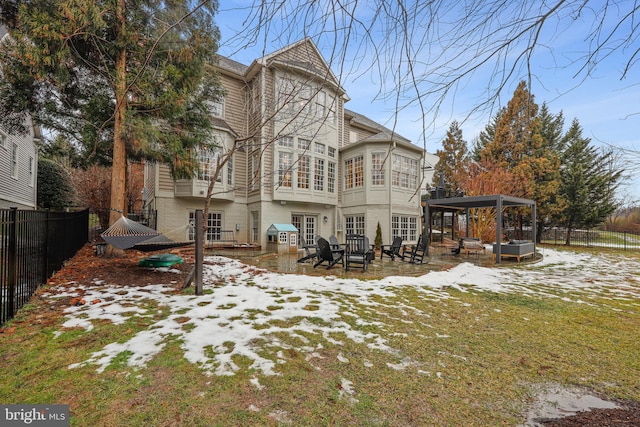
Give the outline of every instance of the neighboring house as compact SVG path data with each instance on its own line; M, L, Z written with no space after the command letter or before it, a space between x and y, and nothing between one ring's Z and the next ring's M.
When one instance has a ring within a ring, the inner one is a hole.
M38 126L33 125L29 118L26 124L29 133L25 135L12 135L0 126L0 208L16 207L22 209L33 209L37 208L37 162L38 149L37 145L41 139L41 132ZM5 29L0 26L0 40L8 36Z
M249 67L220 56L217 67L225 94L224 100L211 107L216 121L214 138L221 150L198 152L202 172L192 180L172 180L167 165L147 164L145 171L145 205L158 211L158 229L164 232L184 226L192 217L196 209L203 209L209 180L215 169L208 167L236 141L242 141L242 148L237 150L218 176L207 222L209 229L206 240L218 240L233 235L234 240L266 246L268 229L271 224L293 223L307 243L315 242L316 235L328 237L333 234L342 242L347 233L364 233L373 240L379 222L384 243L390 243L397 234L407 241L416 241L422 227L420 196L424 193L419 187L423 182L432 182L430 177L423 181L423 169L435 157L401 136L362 115L345 109L348 96L311 40L306 39L256 60Z

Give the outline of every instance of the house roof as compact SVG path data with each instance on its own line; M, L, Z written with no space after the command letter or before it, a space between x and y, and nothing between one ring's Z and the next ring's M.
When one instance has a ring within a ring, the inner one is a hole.
M218 55L217 58L217 65L221 70L229 71L233 73L241 76L245 74L248 70L248 66L224 56Z
M378 132L377 134L371 137L367 138L367 140L375 140L400 141L410 143L411 141L393 130L387 128L364 115L345 108L344 110L345 120L349 120L352 125L362 127L374 132Z
M237 134L233 129L224 119L216 117L212 117L212 124L214 128L221 129L221 130L230 132L234 137L237 137Z
M298 229L292 224L284 224L274 223L267 229L267 233L274 232L298 232Z

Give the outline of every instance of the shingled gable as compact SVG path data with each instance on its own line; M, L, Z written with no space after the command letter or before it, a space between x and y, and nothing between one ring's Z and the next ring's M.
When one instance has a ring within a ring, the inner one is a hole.
M341 86L338 80L311 39L306 38L253 61L245 75L248 80L258 71L259 67L280 67L285 68L290 71L296 71L311 76L326 85L334 87L341 96L346 96L346 92Z

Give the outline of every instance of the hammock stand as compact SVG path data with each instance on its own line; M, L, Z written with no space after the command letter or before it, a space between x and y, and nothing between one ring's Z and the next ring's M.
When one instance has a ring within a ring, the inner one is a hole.
M166 236L171 233L175 234L181 231L183 236L189 225L167 233L163 235L159 233L156 230L122 216L117 221L101 234L101 237L109 244L119 249L134 249L147 252L172 248L190 245L195 241L177 241Z

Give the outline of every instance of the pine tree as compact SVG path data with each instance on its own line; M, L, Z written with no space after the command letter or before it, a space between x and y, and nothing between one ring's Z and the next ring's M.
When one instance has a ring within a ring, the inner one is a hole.
M191 154L191 148L206 142L211 125L207 103L219 96L218 86L206 66L213 61L217 49L218 31L212 21L217 2L205 1L194 7L190 0L126 2L122 0L78 0L70 3L48 0L22 3L19 8L11 8L13 2L4 0L0 22L8 28L11 39L0 46L0 57L4 79L0 87L0 120L17 132L27 112L43 127L65 134L72 140L79 141L92 161L113 166L111 209L122 212L125 208L125 170L127 157L155 159L171 165L174 176L192 176L197 169L197 163ZM110 222L114 222L120 215L113 211Z
M474 140L473 147L471 154L471 157L474 161L479 162L481 161L482 153L484 149L488 144L494 140L495 135L497 127L501 117L505 110L505 108L503 108L492 118L491 122L486 125L484 130L481 131L478 137Z
M535 200L538 208L538 217L542 219L556 217L563 203L557 196L560 183L560 159L556 150L558 127L562 122L562 117L553 117L546 107L538 115L538 107L528 89L525 82L521 82L515 91L513 97L497 119L493 140L487 142L480 153L481 163L504 169L515 176L518 184L511 195ZM521 228L524 212L518 212L514 219ZM538 224L541 232L543 228L541 220ZM534 237L539 240L541 233Z
M437 150L436 155L440 158L435 168L434 180L433 183L437 185L441 175L443 176L446 190L452 193L462 188L461 183L461 174L464 174L469 155L466 141L463 138L462 132L457 121L453 121L448 129L446 137L442 142L442 150Z
M603 223L610 214L614 212L617 206L615 201L614 194L623 171L609 167L613 154L611 150L600 153L590 143L590 139L582 137L582 130L577 119L574 119L563 141L567 145L562 157L562 164L560 193L565 197L567 204L563 212L563 224L566 229L566 244L569 245L571 240L571 230L580 227L589 228Z

